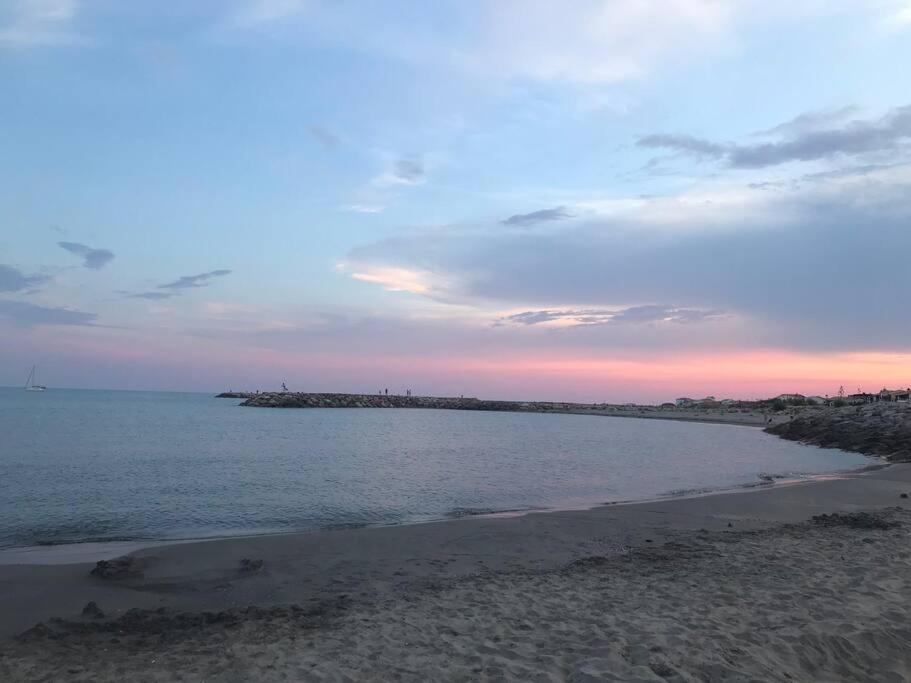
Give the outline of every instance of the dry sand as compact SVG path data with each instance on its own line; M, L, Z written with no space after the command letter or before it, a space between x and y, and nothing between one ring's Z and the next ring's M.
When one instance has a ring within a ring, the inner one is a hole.
M113 581L89 576L90 564L0 567L0 661L1 680L285 680L826 680L911 680L911 504L900 494L911 491L911 465L897 465L848 478L737 493L508 518L482 518L409 526L229 540L150 548L133 554L144 576ZM869 511L873 516L836 518L823 525L809 518L834 511ZM80 616L81 608L92 599L108 614L102 619ZM241 558L263 559L262 568L243 571ZM39 621L46 624L19 638L9 638Z

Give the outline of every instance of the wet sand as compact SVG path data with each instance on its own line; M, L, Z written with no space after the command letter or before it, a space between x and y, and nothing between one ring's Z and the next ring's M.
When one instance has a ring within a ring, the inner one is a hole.
M525 680L731 680L844 679L907 680L911 673L911 585L911 504L900 494L911 492L911 465L895 465L847 478L699 497L500 518L474 518L416 525L223 540L146 548L130 555L142 576L106 580L88 574L93 564L0 566L0 678L7 680L463 680L511 678ZM814 523L811 517L837 511L874 513L858 527ZM80 615L89 600L97 603L105 618ZM40 621L45 625L24 637L12 638Z

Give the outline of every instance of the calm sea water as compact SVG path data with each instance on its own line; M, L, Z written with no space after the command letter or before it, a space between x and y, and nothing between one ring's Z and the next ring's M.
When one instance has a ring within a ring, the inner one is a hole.
M853 469L871 463L866 457L785 442L753 428L585 416L392 409L275 410L237 407L237 401L196 394L59 390L31 394L20 389L0 389L0 547L103 540L192 538L328 528L351 525L403 523L494 511L578 506L756 484L765 475L788 477Z

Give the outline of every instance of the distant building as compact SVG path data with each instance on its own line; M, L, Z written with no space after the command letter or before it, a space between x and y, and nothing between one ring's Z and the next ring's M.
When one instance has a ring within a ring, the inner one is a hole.
M695 404L696 401L693 399L688 397L679 398L675 399L675 403L676 407L689 407Z
M879 401L878 395L866 393L855 393L857 394L852 394L845 397L845 401L850 405L862 405Z
M893 402L907 402L911 401L911 388L890 390L884 388L876 396L876 401Z

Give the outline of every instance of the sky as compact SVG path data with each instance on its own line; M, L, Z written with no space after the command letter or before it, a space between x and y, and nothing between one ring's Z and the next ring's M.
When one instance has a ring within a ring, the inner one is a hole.
M682 396L759 397L794 392L823 395L911 383L911 0L469 0L367 3L342 0L196 0L184 3L104 0L0 0L0 385L20 386L35 363L39 382L55 387L213 391L243 389L364 392L389 391L512 399L654 402Z

